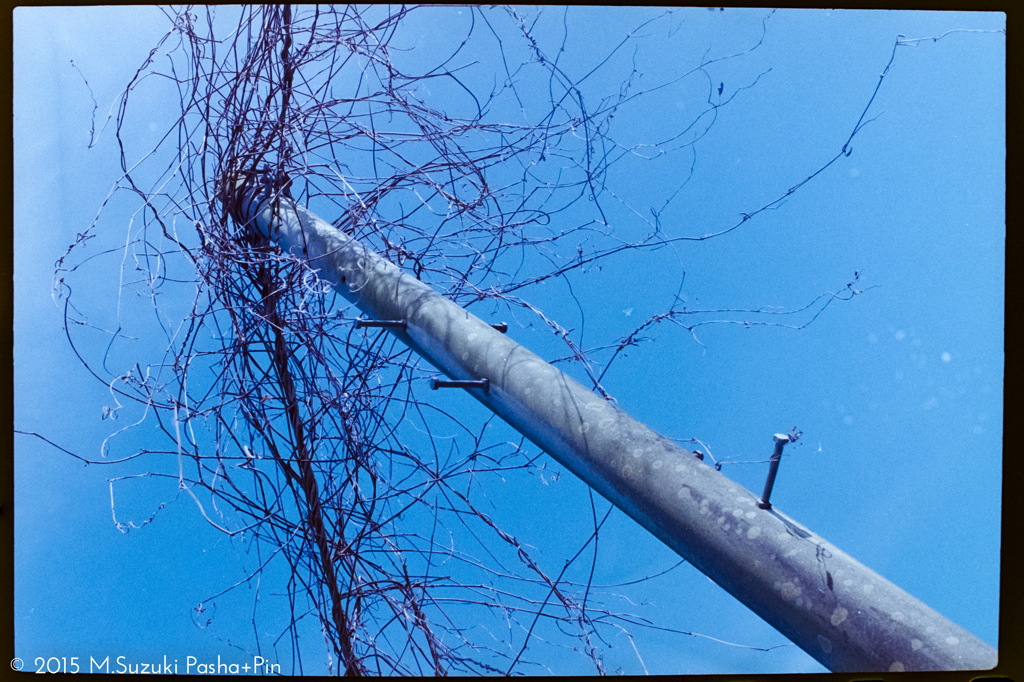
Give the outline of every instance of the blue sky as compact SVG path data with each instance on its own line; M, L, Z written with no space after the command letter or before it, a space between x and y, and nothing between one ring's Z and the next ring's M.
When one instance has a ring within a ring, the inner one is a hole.
M691 331L662 322L605 373L603 385L630 414L668 437L702 440L732 479L759 494L774 433L798 426L805 437L786 451L771 500L778 508L987 642L997 645L1003 376L1005 37L1000 13L779 11L767 19L764 41L756 50L638 99L616 116L613 136L624 145L650 143L651 160L634 157L610 169L602 201L617 238L636 239L652 230L652 208L666 237L697 236L727 229L818 170L841 149L871 97L900 33L909 39L944 36L900 47L849 155L778 205L722 237L629 254L521 294L587 349L611 343L668 306L679 289L689 309L709 311L687 321L779 321L800 327L811 314L776 317L743 310L798 310L825 292L843 293L857 271L862 295L832 304L807 328L708 322ZM117 519L154 522L124 535L113 527L109 478L147 472L152 466L84 465L36 438L19 434L16 442L16 654L29 663L41 657L155 659L250 660L254 652L251 589L214 597L255 567L246 545L211 530L175 482L150 477L121 480L116 487ZM120 174L112 120L88 149L94 104L98 132L118 95L166 29L167 19L155 8L19 8L15 13L15 426L95 460L105 439L128 423L101 418L112 396L76 359L62 329L62 311L51 298L53 264L93 219ZM661 628L629 627L631 638L609 631L604 659L608 671L675 673L812 672L822 667L685 563L659 578L629 584L673 567L679 559L621 513L613 512L601 533L601 558L592 582L613 610L634 612ZM767 10L679 11L647 25L586 93L595 100L636 69L638 90L670 80L708 58L744 52L757 43ZM549 458L547 475L525 475L487 484L490 512L554 572L590 531L590 503L585 487ZM632 27L661 11L573 9L560 67L579 79ZM149 78L129 114L136 161L173 123L177 101L165 83ZM85 267L75 283L102 327L105 312L131 315L133 302L119 297L117 270ZM680 147L679 125L719 83L734 99L695 146ZM437 29L459 22L450 9L415 13L400 35L415 55L430 54ZM535 673L591 674L590 660L573 651L537 645ZM104 210L99 243L121 241L138 205L119 193ZM566 354L546 328L513 325L514 338L546 358ZM562 41L563 13L545 9L534 33L553 55ZM109 440L112 449L146 447L146 424ZM315 628L307 636L305 672L322 671ZM446 396L446 404L482 420L482 409L465 396ZM161 303L171 318L190 304L169 291ZM192 623L200 602L216 613L208 627ZM272 605L260 626L279 633ZM104 344L95 339L83 348L102 359ZM263 581L285 575L272 565Z

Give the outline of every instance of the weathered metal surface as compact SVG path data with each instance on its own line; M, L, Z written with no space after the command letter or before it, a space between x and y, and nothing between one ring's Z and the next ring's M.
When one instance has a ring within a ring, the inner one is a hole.
M981 670L996 666L996 650L776 509L759 509L758 497L620 410L503 334L302 207L284 198L275 204L249 190L236 217L276 240L283 250L308 261L320 276L373 320L406 320L405 330L396 325L387 329L453 380L487 380L488 390L468 388L472 395L830 670L860 672L911 670Z

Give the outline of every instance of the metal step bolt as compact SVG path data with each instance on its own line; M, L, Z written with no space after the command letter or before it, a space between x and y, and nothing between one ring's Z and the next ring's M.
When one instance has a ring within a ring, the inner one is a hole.
M461 388L468 389L475 388L482 389L485 393L489 393L489 380L486 378L478 380L440 380L432 377L431 382L431 389L436 390L440 388Z
M761 497L758 501L758 507L762 509L772 509L769 499L772 491L784 446L790 441L790 436L783 434L776 434L772 437L775 443L775 448L769 462L769 469L763 493Z
M399 320L383 320L379 321L375 320L368 320L360 319L356 321L356 329L365 328L379 328L400 329L405 332L407 326L407 322L405 319Z

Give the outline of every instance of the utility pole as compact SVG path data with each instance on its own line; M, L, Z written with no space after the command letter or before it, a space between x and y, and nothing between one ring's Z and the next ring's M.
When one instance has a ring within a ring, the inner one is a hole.
M222 198L238 224L277 243L283 251L303 260L350 302L453 380L433 383L435 387L453 386L464 389L831 671L860 672L991 669L996 665L998 651L768 504L769 485L763 500L541 359L530 351L293 201L260 187L258 177L222 177Z

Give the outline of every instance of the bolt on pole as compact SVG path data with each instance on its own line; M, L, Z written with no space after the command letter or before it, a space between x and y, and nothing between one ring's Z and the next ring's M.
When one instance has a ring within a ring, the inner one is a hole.
M406 321L385 328L455 382L464 382L468 392L831 671L989 670L997 664L998 651L776 509L767 505L772 480L760 499L667 438L656 433L464 309L301 206L285 198L260 196L257 182L225 177L225 200L238 224L275 240L282 250L304 260L343 296L374 321ZM784 443L776 441L778 456Z
M782 434L775 434L773 438L775 444L775 449L769 461L769 470L763 492L761 497L758 501L758 507L761 509L771 509L772 507L769 500L774 484L781 458L783 448L790 440L789 436Z

